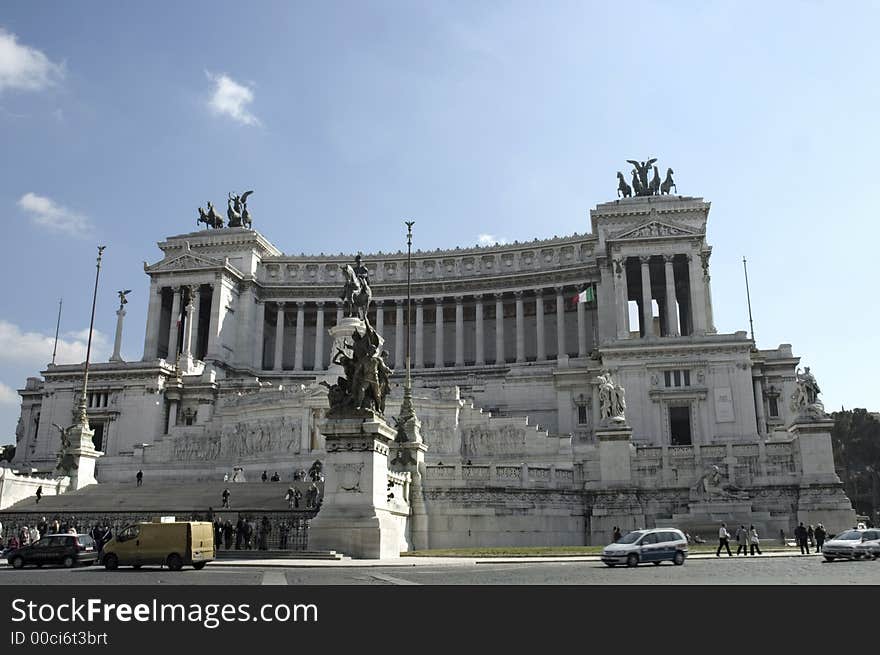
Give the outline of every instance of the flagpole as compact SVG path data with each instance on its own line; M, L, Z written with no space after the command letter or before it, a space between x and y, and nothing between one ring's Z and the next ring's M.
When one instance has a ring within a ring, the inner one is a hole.
M746 257L743 257L743 262L745 281L747 296L747 301L748 307L751 336L752 341L755 342L755 338L754 333L752 311L750 301L749 283L748 278Z
M85 359L82 393L79 406L79 421L81 426L86 429L89 429L87 413L87 389L91 347L98 285L102 256L106 246L98 246L98 253L96 269L96 273L90 324L87 346L86 361Z
M52 359L51 364L55 365L56 356L57 350L57 346L59 334L61 313L62 309L63 297L59 301L58 315L57 317L56 330L54 343Z

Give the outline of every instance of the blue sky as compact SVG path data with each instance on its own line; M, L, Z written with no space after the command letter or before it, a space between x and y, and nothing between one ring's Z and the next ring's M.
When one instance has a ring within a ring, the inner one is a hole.
M195 228L196 208L210 198L221 210L228 190L255 189L250 204L256 227L286 253L395 250L405 246L403 219L415 219L415 246L430 249L477 244L481 234L512 241L589 231L588 209L615 196L617 170L628 171L627 159L659 156L659 166L675 168L679 192L711 200L712 287L717 328L727 332L748 328L741 257L748 257L755 328L760 348L789 342L817 377L827 409L858 406L876 410L876 327L879 323L876 268L878 165L876 30L880 17L876 3L856 3L843 10L831 3L631 2L624 5L581 2L261 2L244 5L232 2L43 2L7 0L0 10L0 203L4 240L4 290L0 316L0 443L11 442L18 414L17 389L51 359L57 304L64 297L60 361L82 361L98 242L106 245L96 322L96 354L107 359L115 327L116 289L131 289L122 355L133 359L141 356L148 284L141 262L158 260L157 240Z

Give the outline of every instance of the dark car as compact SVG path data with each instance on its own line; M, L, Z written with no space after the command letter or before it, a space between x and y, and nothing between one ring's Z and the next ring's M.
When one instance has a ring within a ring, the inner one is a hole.
M98 554L95 542L91 536L84 534L54 534L45 536L33 544L17 549L6 554L7 560L13 568L19 569L28 564L33 564L39 567L45 564L59 564L68 568L73 567L78 563L85 564L92 564L97 560Z

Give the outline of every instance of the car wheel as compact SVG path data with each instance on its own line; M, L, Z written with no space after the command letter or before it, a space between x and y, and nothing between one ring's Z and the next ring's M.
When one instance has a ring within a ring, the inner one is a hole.
M683 552L679 551L674 554L673 563L678 566L682 566L685 560L685 556Z
M75 564L75 560L72 556L68 555L68 556L64 557L62 561L62 566L66 568L72 568Z
M626 563L628 567L636 567L639 563L639 558L637 554L633 553L627 557Z
M652 563L656 566L658 566L662 563L660 561L656 561Z
M199 562L193 564L193 568L196 570L201 570L206 566L206 562Z
M110 570L117 570L119 563L118 557L114 554L110 554L104 557L104 563L105 569Z
M36 566L38 568L42 568L43 564L44 563L37 563Z
M24 562L23 558L19 556L12 559L10 563L14 569L19 569L23 568L24 564Z
M614 568L616 565L616 563L609 562L605 562L606 566L611 567L609 568Z
M183 561L180 555L173 553L168 556L166 563L170 571L180 571L183 566Z
M835 557L825 555L824 557L827 562L833 562L835 559Z
M132 568L138 570L136 569L140 569L142 566L142 564L138 564L140 563L132 565Z

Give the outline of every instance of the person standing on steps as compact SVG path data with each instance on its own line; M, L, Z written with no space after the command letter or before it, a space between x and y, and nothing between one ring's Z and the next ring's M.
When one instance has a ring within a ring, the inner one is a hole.
M716 557L720 557L720 555L722 548L726 548L727 553L730 558L732 555L729 544L729 540L731 536L726 528L726 524L722 522L719 531L719 544L716 553Z
M39 503L42 496L43 495L42 486L38 486L35 496L36 496L36 501L37 505Z
M229 501L230 493L228 488L225 488L223 492L222 493L222 507L227 508L229 507Z
M139 470L136 475L136 486L138 487L142 486L143 478L143 471Z

